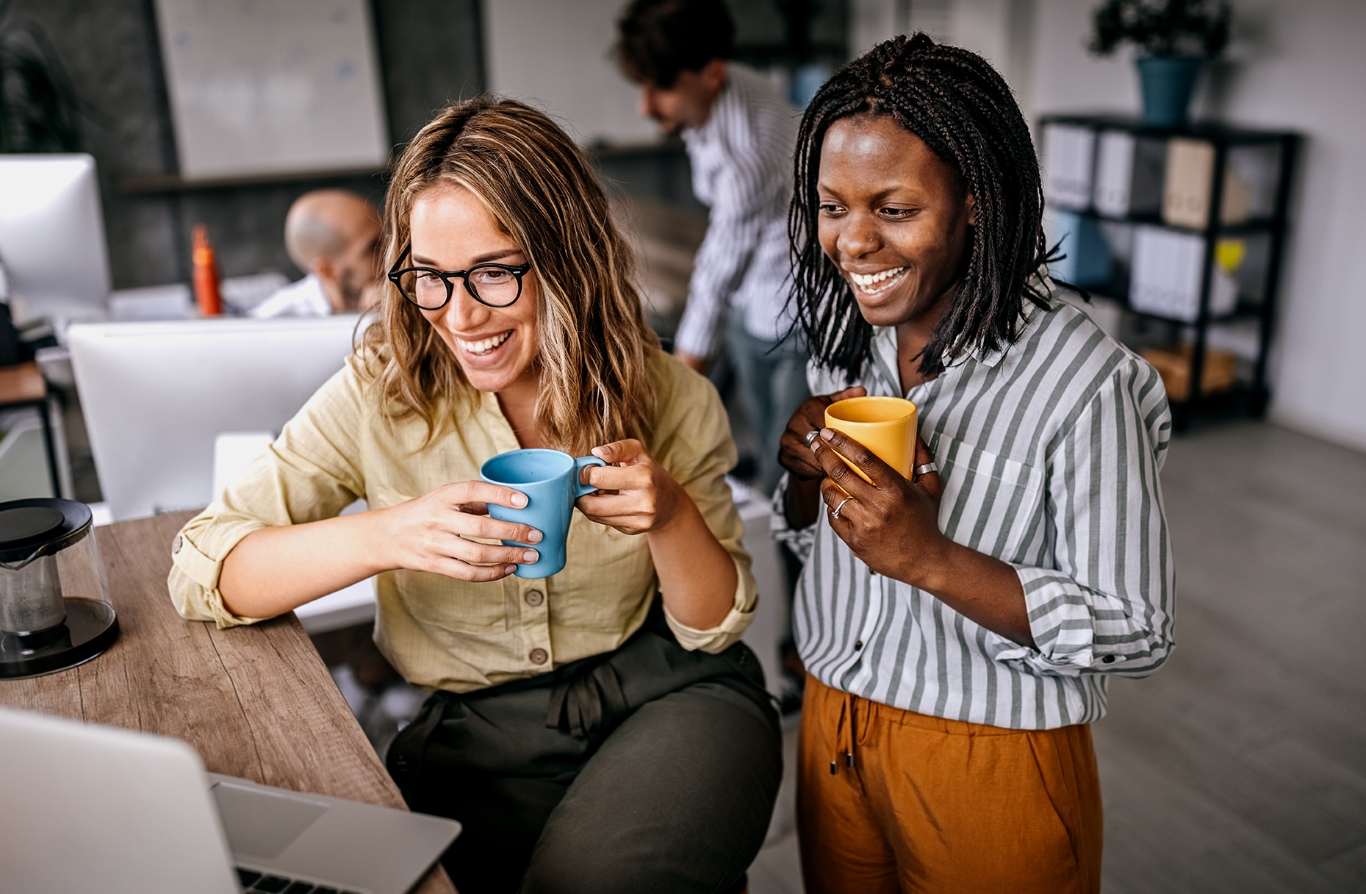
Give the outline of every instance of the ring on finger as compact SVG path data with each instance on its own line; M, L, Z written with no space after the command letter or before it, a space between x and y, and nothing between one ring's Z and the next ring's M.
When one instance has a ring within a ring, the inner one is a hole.
M914 469L914 476L918 478L924 474L935 473L939 472L939 468L935 462L930 462L919 466Z
M819 437L819 430L813 429L804 436L805 443L809 449L817 437Z
M839 519L841 510L846 503L853 499L852 497L847 497L839 503L830 513L830 517L833 519Z

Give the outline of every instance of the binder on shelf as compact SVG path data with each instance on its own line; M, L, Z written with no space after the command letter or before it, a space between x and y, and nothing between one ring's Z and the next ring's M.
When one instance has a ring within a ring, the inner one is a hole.
M1096 211L1107 216L1117 217L1157 214L1162 207L1164 171L1167 151L1166 140L1141 137L1125 131L1108 130L1101 133L1097 142L1095 180L1092 200Z
M1214 145L1207 141L1173 137L1168 141L1162 205L1162 218L1167 224L1203 230L1209 222L1215 153ZM1230 166L1226 165L1219 221L1225 225L1245 223L1250 217L1252 201L1252 186Z
M1096 134L1090 127L1057 123L1045 125L1043 134L1044 164L1044 180L1043 187L1046 200L1060 207L1083 210L1090 206L1091 200Z
M1205 240L1202 235L1172 231L1158 226L1143 225L1136 228L1131 273L1129 303L1134 310L1184 322L1194 322L1198 319ZM1235 275L1226 270L1222 257L1212 268L1213 279L1210 300L1210 315L1215 317L1229 313L1237 307L1238 291ZM1222 242L1215 254L1226 258L1236 254L1235 250L1223 248Z
M1096 220L1070 211L1049 209L1045 216L1045 231L1049 249L1057 245L1064 256L1059 262L1049 264L1049 274L1052 278L1081 287L1091 287L1109 283L1112 273L1112 260L1110 248Z

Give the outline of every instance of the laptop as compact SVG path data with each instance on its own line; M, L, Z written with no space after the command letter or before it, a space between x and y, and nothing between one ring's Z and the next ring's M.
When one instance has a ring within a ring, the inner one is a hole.
M0 707L0 863L3 889L32 894L190 892L197 894L238 894L242 891L297 894L403 894L415 886L461 831L458 822L319 795L302 794L206 772L198 755L185 741Z

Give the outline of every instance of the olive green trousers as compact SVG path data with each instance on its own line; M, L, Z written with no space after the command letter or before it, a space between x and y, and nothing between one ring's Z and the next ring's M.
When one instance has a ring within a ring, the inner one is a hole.
M441 692L429 698L417 718L399 734L387 753L389 768L411 809L459 820L465 827L442 861L461 894L493 892L623 892L724 894L743 888L745 872L763 842L781 778L781 729L756 657L743 643L716 655L682 649L669 631L658 602L643 628L616 651L569 664L543 675L463 695Z

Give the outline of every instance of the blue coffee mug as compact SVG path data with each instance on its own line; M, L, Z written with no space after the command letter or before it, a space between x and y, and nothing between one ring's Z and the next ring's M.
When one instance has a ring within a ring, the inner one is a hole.
M524 578L545 578L561 571L566 563L566 543L574 502L577 498L596 491L594 487L580 484L581 469L591 465L606 466L606 461L594 456L574 457L557 450L531 448L511 451L495 456L481 465L480 474L482 481L512 488L524 494L528 500L527 507L519 509L493 504L488 505L489 515L496 519L528 525L542 532L543 540L536 545L503 540L504 545L526 547L539 551L539 558L535 563L518 565L515 575Z

